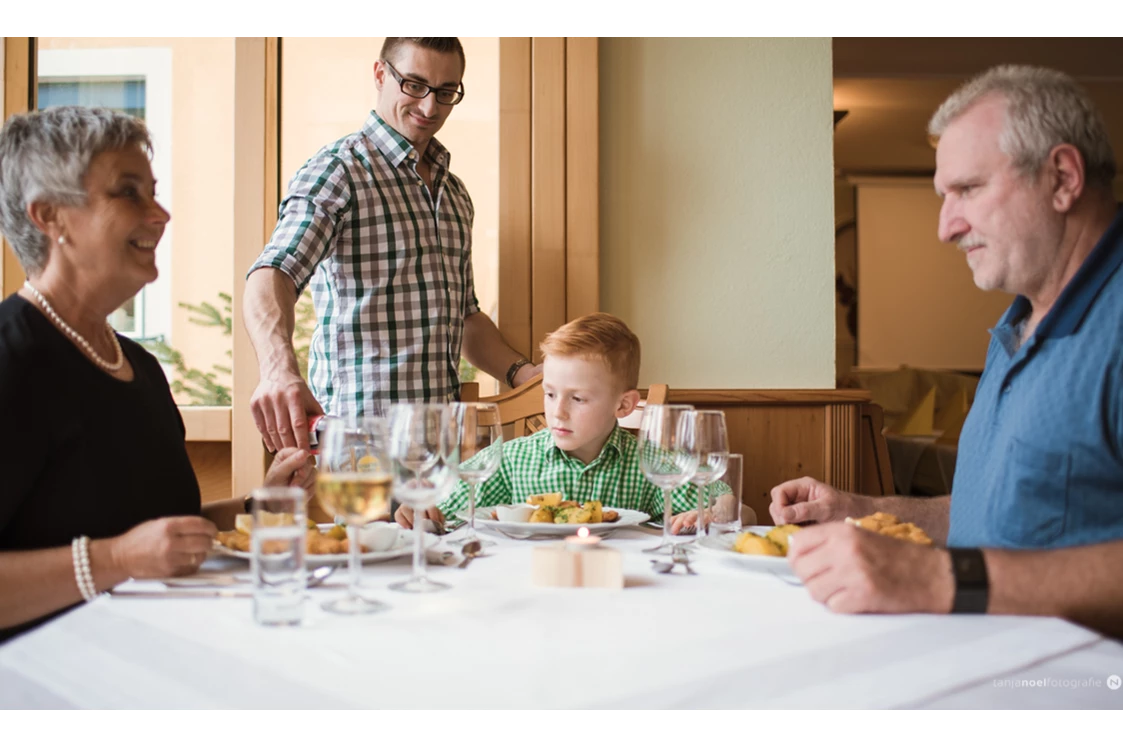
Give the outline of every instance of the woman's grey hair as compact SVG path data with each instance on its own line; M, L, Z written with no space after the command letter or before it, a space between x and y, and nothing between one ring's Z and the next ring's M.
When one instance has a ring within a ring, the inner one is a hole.
M984 97L993 94L1000 95L1007 104L1004 130L999 139L1000 149L1011 158L1015 166L1023 175L1032 176L1038 173L1053 148L1061 144L1070 144L1078 149L1084 159L1086 182L1110 189L1116 172L1115 159L1102 117L1085 91L1068 75L1051 69L1021 65L1002 65L990 69L961 86L939 108L928 123L928 134L938 139L951 123Z
M84 181L91 162L101 152L122 149L129 145L138 145L151 156L152 146L146 125L138 119L109 109L74 106L62 106L10 117L0 132L0 230L9 241L25 273L36 276L46 264L48 252L48 237L38 230L26 210L33 202L46 202L59 205L78 206L85 204L87 197Z

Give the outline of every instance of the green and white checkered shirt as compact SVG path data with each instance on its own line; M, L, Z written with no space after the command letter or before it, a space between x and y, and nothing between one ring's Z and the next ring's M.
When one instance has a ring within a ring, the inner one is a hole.
M584 503L591 500L601 500L605 506L638 510L661 522L664 508L662 490L647 480L641 471L637 438L623 429L616 426L596 459L585 465L556 446L549 428L486 449L502 448L503 458L498 471L477 487L477 507L525 502L530 495L555 492L563 494L563 499ZM697 491L695 486L688 484L672 491L672 502L674 514L696 509ZM462 481L439 507L447 517L467 506L469 486ZM718 495L720 484L710 485L711 495Z
M464 318L479 311L471 265L471 233L475 211L465 185L449 171L450 153L434 138L424 156L432 163L432 194L417 173L418 153L410 143L372 111L361 130L319 150L294 176L279 211L279 220L270 241L249 271L264 267L278 268L292 278L299 294L309 283L319 319L310 347L309 385L315 397L329 414L384 412L390 402L447 402L456 398Z

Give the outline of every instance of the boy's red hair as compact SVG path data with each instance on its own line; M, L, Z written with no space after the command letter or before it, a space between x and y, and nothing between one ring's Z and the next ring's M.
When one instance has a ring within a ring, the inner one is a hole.
M569 322L548 335L540 345L543 356L574 356L602 360L613 375L619 380L626 390L637 389L640 363L640 341L621 319L606 313L594 313Z

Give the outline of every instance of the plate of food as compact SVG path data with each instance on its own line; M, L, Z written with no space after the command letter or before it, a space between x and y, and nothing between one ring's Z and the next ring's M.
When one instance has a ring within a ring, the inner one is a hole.
M770 572L790 581L798 581L787 560L788 538L801 528L795 525L783 525L778 527L764 526L748 526L738 533L728 533L716 536L708 535L697 540L699 550L754 571Z
M789 546L789 538L801 529L798 525L750 526L741 532L701 538L698 545L701 550L714 554L752 570L772 572L789 581L799 582L786 558ZM911 523L902 523L893 515L879 512L859 519L849 518L845 521L865 530L924 545L931 545L932 541L922 529Z
M363 548L360 558L364 563L384 561L408 555L412 552L414 540L413 531L401 528L395 523L373 522L360 529L360 542ZM306 536L305 564L310 567L348 563L350 558L345 526L329 524L317 524L309 520ZM247 560L251 559L250 546L252 531L252 516L239 514L233 531L219 532L212 549L218 554ZM438 543L440 539L427 533L424 538L424 548L429 548Z
M601 501L590 501L583 504L573 501L565 501L560 493L530 496L526 503L477 508L475 521L478 528L498 532L507 536L522 539L536 537L561 537L573 535L578 527L586 527L591 534L603 536L623 528L637 525L649 519L649 515L639 511L620 508L604 507ZM461 510L456 516L467 521L467 510Z

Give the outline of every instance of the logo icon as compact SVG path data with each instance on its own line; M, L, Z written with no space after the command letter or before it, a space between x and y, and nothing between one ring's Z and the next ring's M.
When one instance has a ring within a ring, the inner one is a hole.
M1107 678L1106 683L1109 689L1114 690L1119 690L1123 684L1123 680L1117 675L1112 675Z

